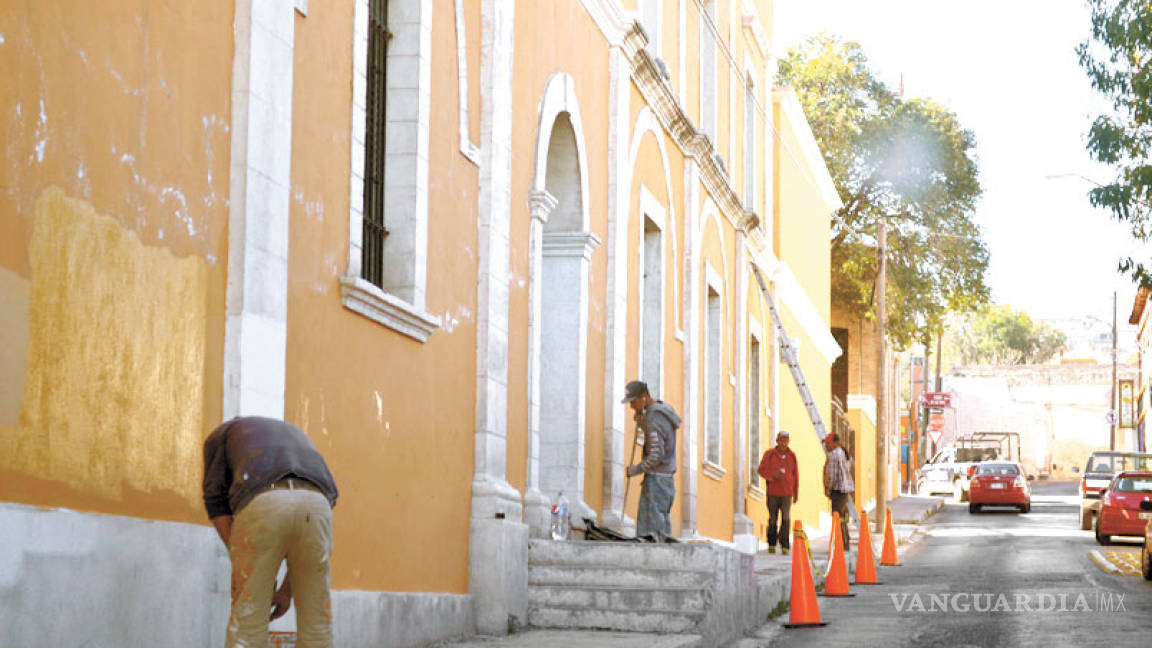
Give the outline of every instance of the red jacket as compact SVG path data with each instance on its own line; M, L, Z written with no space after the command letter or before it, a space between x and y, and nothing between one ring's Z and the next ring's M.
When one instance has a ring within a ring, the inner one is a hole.
M767 495L798 497L798 470L796 456L792 450L775 447L765 451L757 471L760 476L766 480L766 491ZM769 481L769 477L775 474L776 478Z

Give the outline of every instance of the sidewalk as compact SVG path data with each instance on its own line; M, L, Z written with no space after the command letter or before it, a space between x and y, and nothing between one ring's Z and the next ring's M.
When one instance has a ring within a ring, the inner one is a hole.
M703 645L702 637L694 635L666 635L586 630L530 630L505 637L474 637L458 641L434 643L430 648L532 648L543 646L559 648L696 648ZM759 589L760 611L767 617L771 612L774 616L762 629L769 632L780 623L775 616L786 612L791 578L791 555L770 554L762 550L755 555L755 569ZM898 546L902 547L914 541L919 524L943 507L945 500L937 497L901 496L889 502L893 517L893 527ZM813 530L808 532L815 568L814 575L818 589L822 587L824 571L827 567L829 533L817 535ZM874 554L878 562L882 548L883 534L872 533ZM726 645L732 648L761 645L754 638L736 640ZM854 573L856 551L851 551L848 557L850 573ZM855 542L857 530L853 525L850 532Z

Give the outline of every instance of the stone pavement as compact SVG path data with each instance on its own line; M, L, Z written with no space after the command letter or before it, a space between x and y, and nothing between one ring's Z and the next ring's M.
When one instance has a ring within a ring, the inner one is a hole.
M567 630L529 630L505 637L475 637L459 641L433 644L432 648L534 648L543 646L561 648L695 648L703 645L702 637L694 635L665 635L622 632ZM769 554L762 548L755 558L755 568L762 601L767 601L768 605L760 605L761 609L771 609L780 615L786 612L790 585L792 555ZM902 496L888 502L893 514L893 526L899 548L915 541L920 523L942 508L945 500L937 497ZM829 534L809 530L817 587L821 587L827 564ZM761 645L757 638L766 638L774 634L780 623L779 619L773 619L746 638L727 643L726 648L749 648ZM873 532L874 556L878 563L882 547L883 535ZM856 551L848 555L850 577L854 570ZM853 541L858 535L854 524L851 530Z
M530 630L505 637L475 637L457 642L438 643L429 648L634 648L698 648L702 639L695 635L665 635L624 632L565 630Z

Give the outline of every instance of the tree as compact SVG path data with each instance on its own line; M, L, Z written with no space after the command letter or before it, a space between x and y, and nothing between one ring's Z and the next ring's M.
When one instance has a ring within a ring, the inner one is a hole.
M1042 364L1066 348L1066 337L1063 332L1041 322L1033 322L1029 316L1006 305L987 305L974 314L968 314L948 330L946 345L961 365L1009 365Z
M777 84L795 89L844 205L833 217L832 260L832 299L857 317L875 317L873 299L877 269L876 226L882 218L888 223L889 266L888 295L888 336L898 349L917 341L925 342L941 325L945 312L972 310L987 301L989 292L984 280L989 254L971 217L980 193L974 138L945 107L926 99L903 100L873 76L860 45L821 33L786 54L780 63Z
M1096 116L1088 132L1087 149L1095 159L1114 168L1116 175L1111 182L1089 190L1089 201L1093 206L1107 209L1118 220L1129 224L1134 238L1145 243L1152 237L1152 166L1148 163L1152 150L1152 57L1152 5L1144 0L1087 0L1091 18L1091 37L1077 48L1081 67L1085 69L1093 87L1111 101L1112 113ZM1152 260L1127 258L1119 259L1118 270L1144 286L1152 285Z

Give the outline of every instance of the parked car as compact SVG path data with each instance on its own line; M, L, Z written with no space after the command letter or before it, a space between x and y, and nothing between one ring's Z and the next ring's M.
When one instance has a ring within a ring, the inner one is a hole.
M1094 528L1093 521L1100 508L1100 490L1105 488L1117 472L1128 470L1152 470L1152 453L1145 453L1114 451L1094 451L1088 459L1079 485L1080 503L1080 529L1089 530Z
M1146 523L1144 534L1144 541L1141 548L1141 569L1143 577L1147 580L1152 581L1152 519L1150 519ZM1152 501L1143 501L1140 503L1141 517L1146 516L1152 518Z
M1141 502L1152 501L1152 470L1143 471L1124 471L1116 474L1103 491L1099 513L1095 525L1095 535L1097 542L1103 545L1109 544L1113 536L1144 536L1148 518L1141 508Z
M978 513L986 506L1008 506L1017 508L1023 513L1029 513L1031 505L1029 484L1022 467L1018 462L986 461L976 465L974 473L970 481L969 508L970 513Z

